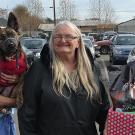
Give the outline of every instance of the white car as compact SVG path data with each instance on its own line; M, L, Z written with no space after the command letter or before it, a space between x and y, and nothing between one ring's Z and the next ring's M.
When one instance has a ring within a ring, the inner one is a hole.
M87 38L83 38L83 39L85 46L89 48L93 57L94 59L95 57L95 49L93 44L91 40Z
M127 63L135 61L135 46L130 52L128 56Z

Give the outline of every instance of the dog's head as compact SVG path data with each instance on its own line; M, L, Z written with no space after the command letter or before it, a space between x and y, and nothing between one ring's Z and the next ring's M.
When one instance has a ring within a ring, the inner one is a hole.
M7 23L7 27L0 27L0 59L5 59L7 57L17 56L19 52L20 48L21 49L20 47L18 37L19 39L19 28L18 21L15 15L11 12L10 14L9 12L9 15Z

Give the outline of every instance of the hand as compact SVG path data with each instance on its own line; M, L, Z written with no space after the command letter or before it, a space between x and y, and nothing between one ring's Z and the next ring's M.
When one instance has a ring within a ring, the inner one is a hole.
M107 129L105 128L103 132L103 135L107 135Z
M131 98L135 99L135 81L133 85L130 89L130 92Z
M107 121L106 119L105 127L103 133L103 135L107 135Z
M7 81L6 82L13 84L11 83L17 83L19 79L19 76L17 75L8 75L2 72L0 73L1 77L1 81L3 82Z
M7 112L7 109L6 108L2 108L1 110L0 108L0 112L4 114L8 113Z

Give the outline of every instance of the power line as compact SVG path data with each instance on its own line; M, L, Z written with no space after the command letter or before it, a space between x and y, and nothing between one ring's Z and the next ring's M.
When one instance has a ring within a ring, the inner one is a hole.
M135 10L114 10L114 12L135 12Z

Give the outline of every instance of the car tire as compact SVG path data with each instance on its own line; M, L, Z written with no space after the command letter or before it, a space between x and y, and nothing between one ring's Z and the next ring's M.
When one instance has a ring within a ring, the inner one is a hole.
M101 54L108 54L109 52L109 48L105 46L103 46L103 48L102 46L100 50Z
M109 60L110 64L112 61L112 56L110 55Z
M115 65L116 64L116 60L114 59L112 54L110 54L110 59L109 60L112 65Z
M116 64L116 60L114 60L113 56L111 60L112 65L115 65Z

